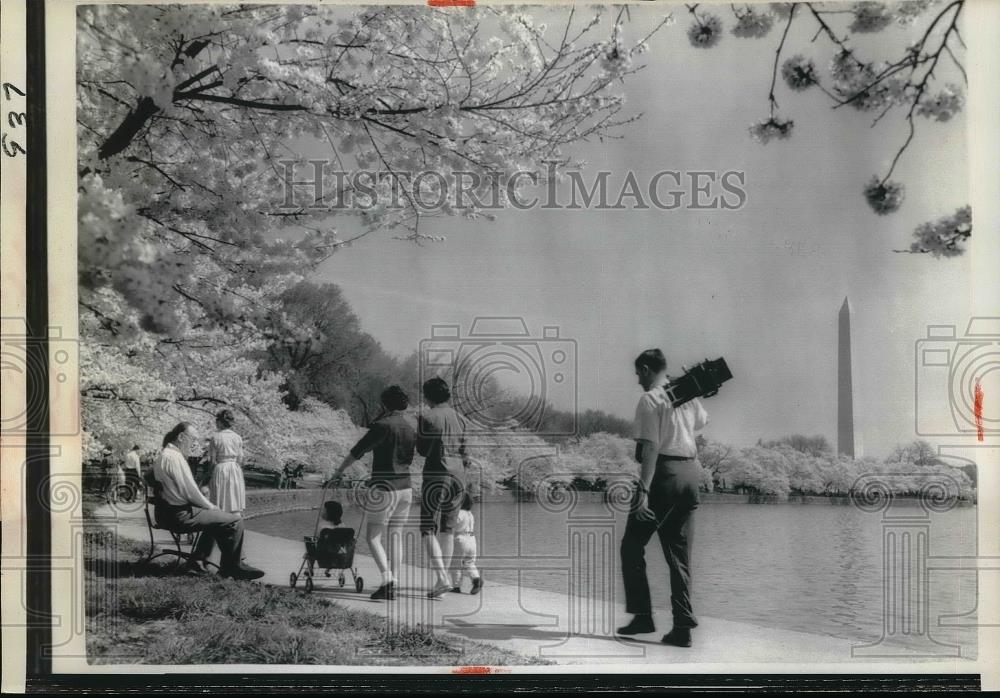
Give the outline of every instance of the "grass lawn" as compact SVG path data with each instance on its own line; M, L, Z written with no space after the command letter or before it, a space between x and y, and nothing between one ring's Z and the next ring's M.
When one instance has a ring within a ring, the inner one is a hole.
M207 664L440 665L524 665L548 663L496 647L406 626L389 632L385 617L342 607L333 602L285 588L267 587L261 584L181 575L168 563L140 568L135 563L147 549L143 545L116 538L110 530L95 525L85 532L88 660L92 663Z

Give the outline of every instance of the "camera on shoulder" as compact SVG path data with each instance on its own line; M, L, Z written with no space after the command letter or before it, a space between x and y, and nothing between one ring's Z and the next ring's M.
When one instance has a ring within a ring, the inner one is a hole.
M723 357L713 360L706 359L702 362L689 369L685 369L685 373L677 378L669 378L664 388L673 407L677 407L696 398L702 397L707 398L717 394L722 383L731 379L733 376Z

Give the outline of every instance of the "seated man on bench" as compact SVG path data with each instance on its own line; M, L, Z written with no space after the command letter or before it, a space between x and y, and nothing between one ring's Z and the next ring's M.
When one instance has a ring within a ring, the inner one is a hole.
M181 422L164 437L162 454L153 467L153 476L159 486L155 509L156 520L159 527L182 533L201 531L201 535L188 567L194 572L205 573L203 561L207 559L215 543L221 549L220 575L243 580L257 579L265 574L262 570L241 563L244 532L241 515L222 511L202 494L194 479L186 459L201 440L192 424Z

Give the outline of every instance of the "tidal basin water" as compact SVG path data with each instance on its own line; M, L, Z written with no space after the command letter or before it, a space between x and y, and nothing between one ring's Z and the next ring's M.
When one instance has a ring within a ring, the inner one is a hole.
M884 580L908 565L921 567L899 547L905 532L914 542L918 533L925 533L929 555L926 575L928 604L920 604L917 593L909 599L889 595L890 643L918 650L926 645L923 629L904 623L926 611L931 636L937 642L960 646L961 657L977 656L976 614L977 582L975 571L936 568L954 566L954 559L975 554L977 508L968 506L930 514L914 503L891 508L912 524L886 518L884 513L863 511L851 505L815 504L756 504L703 502L696 512L693 549L694 605L697 614L766 626L847 638L859 644L879 642L885 623ZM573 504L559 505L511 501L478 503L475 508L480 567L487 582L493 581L602 599L624 599L617 551L625 521L625 513L585 495ZM302 536L313 533L317 512L305 510L262 516L247 521L250 529L302 543ZM655 537L647 548L647 563L654 606L669 610L669 583L663 555ZM416 528L418 509L412 508L406 556L409 563L424 564ZM360 517L358 507L347 505L344 525L357 527ZM357 551L369 552L362 534Z

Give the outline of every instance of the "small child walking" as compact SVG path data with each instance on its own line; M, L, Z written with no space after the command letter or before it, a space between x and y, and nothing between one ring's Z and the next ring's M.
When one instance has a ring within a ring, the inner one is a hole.
M461 583L464 576L468 575L472 581L472 587L470 593L474 595L480 593L483 584L481 576L476 566L477 544L474 532L474 516L472 512L473 502L472 496L466 492L458 515L453 536L454 540L453 565L453 585L452 592L461 593Z

